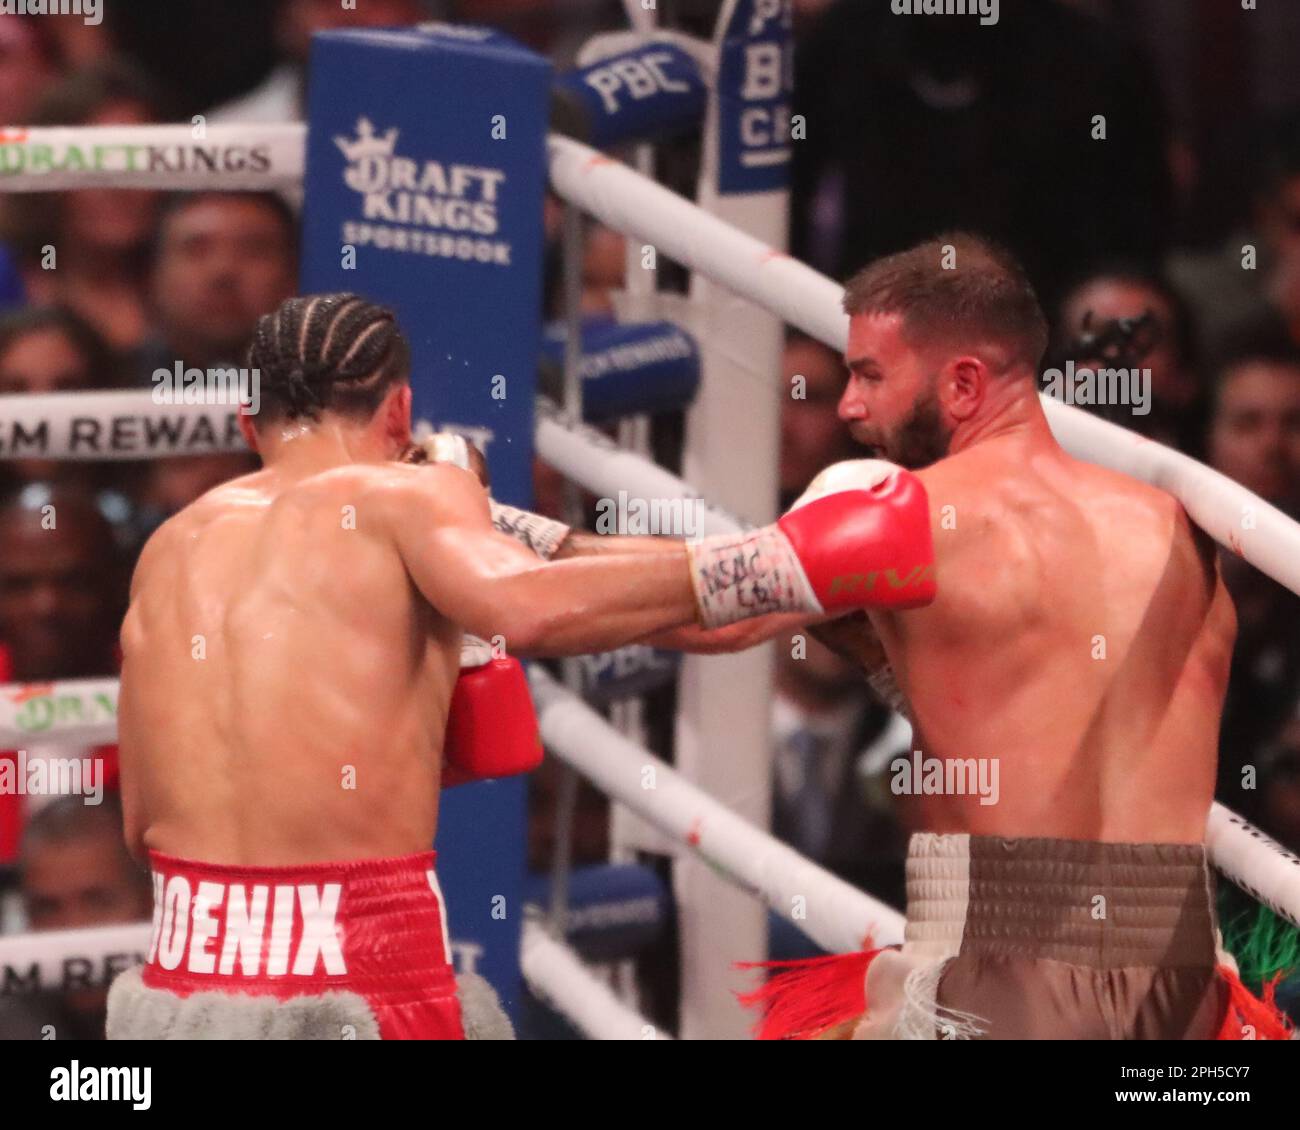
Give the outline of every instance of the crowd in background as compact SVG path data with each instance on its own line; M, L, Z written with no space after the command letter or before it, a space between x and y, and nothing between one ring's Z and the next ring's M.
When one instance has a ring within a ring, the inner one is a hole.
M835 278L941 229L968 228L999 239L1026 262L1056 330L1051 356L1089 361L1078 337L1099 322L1151 313L1157 332L1150 354L1152 411L1120 422L1206 462L1289 514L1300 518L1300 82L1300 9L1250 12L1212 0L1003 0L996 28L958 17L893 17L887 0L796 0L795 112L806 121L806 137L793 143L792 252ZM0 198L0 395L147 386L156 367L239 365L257 317L297 291L297 203L274 194L87 190ZM331 0L215 4L134 0L109 8L98 27L70 18L0 16L0 121L33 125L105 125L176 121L286 121L301 118L309 34L322 27L407 24L432 17L495 25L565 65L588 34L626 26L619 0L360 0L354 12ZM107 464L15 460L0 463L0 683L116 675L116 636L134 555L156 524L216 484L256 466L242 453ZM779 648L774 706L773 829L803 852L881 896L901 904L901 859L909 824L887 784L891 715L840 660L809 639L806 659ZM1227 552L1222 564L1241 622L1224 717L1219 797L1293 850L1300 851L1300 599ZM149 905L129 858L108 846L118 810L0 797L0 863L17 893L0 930L130 920ZM838 355L792 331L775 382L803 376L807 395L784 401L779 487L786 503L826 464L855 454L834 413L845 375ZM592 225L584 263L583 310L605 313L624 273L621 237ZM533 864L548 861L556 775L550 766L534 782ZM657 175L690 195L698 162L698 137L661 149ZM604 811L594 792L580 803L576 858L604 860ZM664 23L709 36L717 4L709 0L659 0ZM68 1027L92 1029L103 999L88 991L62 1002ZM679 449L681 420L656 421L656 451L670 463ZM0 1037L47 1015L0 1010ZM555 500L556 480L538 468L538 499ZM41 508L53 501L66 520L47 530ZM546 208L548 234L558 248L558 209Z

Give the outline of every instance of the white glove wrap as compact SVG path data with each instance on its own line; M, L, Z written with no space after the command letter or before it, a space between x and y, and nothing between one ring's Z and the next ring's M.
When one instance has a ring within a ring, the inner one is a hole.
M717 535L687 545L700 623L706 629L718 628L743 619L775 612L804 611L817 615L823 611L810 586L789 540L777 526L768 526L748 533Z
M550 561L572 528L561 522L527 511L491 500L490 504L492 524L498 531L519 541L544 561Z

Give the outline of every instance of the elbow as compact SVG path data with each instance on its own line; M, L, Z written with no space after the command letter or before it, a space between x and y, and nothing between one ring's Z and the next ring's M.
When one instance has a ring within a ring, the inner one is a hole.
M531 561L529 569L502 577L483 591L478 611L482 617L479 625L465 624L466 630L489 641L497 650L521 657L553 655L563 636L573 634L568 626L576 619L571 609L558 602L545 586L538 585L536 575L543 569L555 568Z
M518 608L495 618L495 631L487 637L492 644L498 645L508 654L520 657L530 657L546 654L548 642L552 639L552 617L535 608Z

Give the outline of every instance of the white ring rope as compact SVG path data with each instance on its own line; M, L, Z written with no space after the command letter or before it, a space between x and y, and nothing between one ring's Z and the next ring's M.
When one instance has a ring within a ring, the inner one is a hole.
M1241 889L1296 926L1300 928L1300 858L1221 804L1214 802L1208 818L1206 833L1206 852L1215 866Z
M68 930L33 932L0 937L0 991L26 991L64 986L77 977L89 979L96 966L102 971L119 972L144 962L149 950L152 928L151 922Z
M722 220L615 159L572 140L552 134L548 139L551 187L562 199L583 209L617 231L652 244L660 252L715 281L842 351L847 341L848 318L840 309L843 287L809 267Z
M208 125L200 120L191 125L43 127L9 127L0 129L0 192L44 192L96 187L165 190L271 190L301 187L305 172L306 126L302 123Z
M520 958L523 975L534 995L546 1002L571 1021L578 1029L591 1038L602 1040L668 1040L673 1039L628 1006L586 966L574 950L550 936L539 922L531 919L524 924Z
M698 508L699 535L734 534L746 529L746 523L704 499L684 480L642 456L619 447L598 431L570 419L544 398L539 397L536 420L535 447L540 458L573 482L601 496L617 498L620 492L644 499L689 501Z
M883 945L902 940L903 915L819 867L788 846L755 827L691 783L658 758L621 733L550 676L539 664L530 666L530 681L544 743L553 753L675 841L687 846L727 878L790 920L819 945L833 952L856 951L868 944Z
M33 458L78 461L121 461L248 450L237 426L238 404L157 404L153 389L122 390L0 395L0 457L7 459Z
M40 683L13 683L0 685L0 750L28 748L29 744L53 741L64 744L89 746L111 744L117 741L117 706L119 682L115 677Z

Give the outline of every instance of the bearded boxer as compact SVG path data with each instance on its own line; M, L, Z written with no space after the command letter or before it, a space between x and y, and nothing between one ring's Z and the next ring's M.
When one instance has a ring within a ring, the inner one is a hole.
M1219 574L1214 547L1171 495L1070 456L1053 440L1035 379L1048 332L1037 298L1018 264L1001 249L957 233L868 265L846 288L848 381L838 409L853 437L873 454L915 470L930 500L939 595L916 610L872 609L814 625L813 632L860 667L875 689L913 720L917 755L894 775L917 827L907 859L908 919L903 946L794 964L747 999L766 1013L760 1032L768 1038L1274 1038L1287 1034L1281 1014L1245 991L1217 942L1212 882L1203 841L1214 786L1218 730L1235 630L1235 613ZM789 630L790 617L772 617L713 632L678 630L659 638L698 651L734 651ZM979 787L981 768L997 765L998 793ZM566 540L561 553L593 552L587 536ZM814 491L834 485L847 463L822 474Z
M491 654L476 656L462 677L462 634L503 639L512 654L573 654L608 649L693 621L712 628L764 613L917 605L934 598L928 508L918 481L905 471L874 463L847 473L847 488L817 492L774 525L739 537L549 563L548 530L521 513L492 505L477 478L454 465L413 466L395 461L410 448L410 398L408 349L391 313L351 294L293 298L259 322L247 365L261 373L261 414L240 421L264 468L212 490L159 528L140 555L125 623L119 715L122 790L129 847L150 857L156 926L146 966L115 981L109 1003L109 1037L460 1037L462 1026L432 852L441 783L524 769L536 759L537 737L504 751L486 730L483 676L494 676ZM488 691L492 725L529 732L511 713L528 707L508 667L502 674L515 705ZM457 702L478 724L456 723Z
M1213 889L1203 838L1214 788L1219 725L1235 632L1234 609L1219 574L1214 547L1170 494L1065 454L1051 434L1035 382L1048 331L1031 286L1009 254L961 234L943 236L869 265L846 286L848 380L838 410L856 440L876 454L917 471L930 499L939 591L933 604L913 611L873 610L825 624L816 634L853 660L911 718L924 779L894 778L922 832L912 837L907 864L907 924L903 946L791 968L750 999L767 1009L764 1034L773 1037L1115 1039L1277 1038L1287 1033L1280 1014L1249 995L1218 948ZM981 766L999 767L997 795L975 786Z

